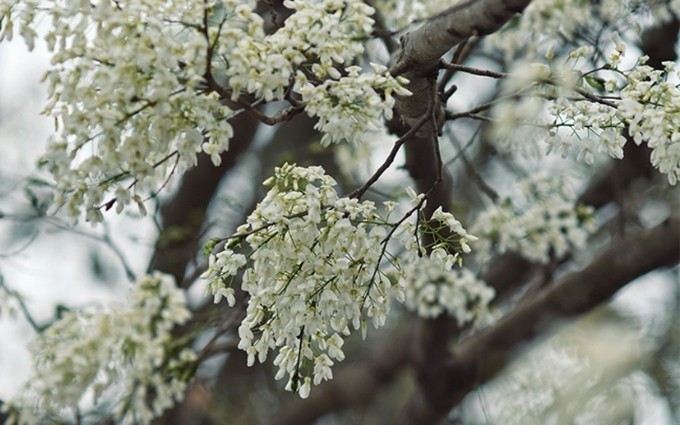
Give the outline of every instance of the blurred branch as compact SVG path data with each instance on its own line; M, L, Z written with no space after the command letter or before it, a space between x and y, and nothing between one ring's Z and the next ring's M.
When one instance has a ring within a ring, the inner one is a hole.
M568 275L554 286L545 290L533 300L517 308L493 326L461 342L455 349L444 370L438 372L447 377L440 397L434 404L431 399L424 407L421 400L412 400L412 412L416 412L409 423L431 423L461 401L472 389L495 376L508 365L521 345L544 332L564 319L573 317L588 311L606 301L620 289L635 279L657 268L675 265L680 261L680 245L677 238L680 233L680 217L674 216L657 227L630 234L614 243L587 267L581 271Z
M500 72L479 68L472 67L459 64L455 63L451 63L441 60L439 64L440 68L449 70L458 71L480 76L484 76L497 79L504 79L508 77L509 73Z
M364 0L364 2L375 10L373 17L375 24L374 34L382 40L389 53L391 54L397 51L399 46L392 37L392 32L388 29L383 16L379 9L376 6L374 0Z
M4 277L0 274L0 287L8 296L13 298L17 303L22 313L26 320L34 331L39 334L50 324L44 325L38 324L28 308L22 295L15 290L7 286L5 282Z

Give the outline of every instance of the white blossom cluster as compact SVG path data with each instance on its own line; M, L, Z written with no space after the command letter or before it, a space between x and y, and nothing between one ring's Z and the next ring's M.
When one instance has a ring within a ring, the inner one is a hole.
M386 203L383 216L373 202L338 196L334 188L336 182L319 167L304 168L287 164L276 169L275 174L264 183L271 189L247 220L228 241L221 252L210 255L210 265L202 277L209 280L208 290L218 302L223 296L231 306L235 301L231 278L243 268L242 289L249 294L247 314L239 329L239 347L247 352L249 366L257 360L263 363L271 350L278 350L274 363L278 367L277 380L288 375L288 389L297 390L302 397L308 396L312 384L332 378L331 365L344 359L342 347L345 338L354 329L365 333L368 319L377 327L384 325L392 298L404 301L404 286L413 280L409 273L420 271L407 265L425 255L425 248L417 241L415 224L410 220L389 221L389 216L396 206L393 202ZM458 245L447 250L444 241L433 247L431 255L433 267L450 270L460 262L459 254L469 251L468 242L474 240L450 214L440 211L432 218L446 228L456 238ZM392 235L404 251L397 259L386 249ZM235 252L244 241L247 246L246 255ZM216 245L214 241L206 246L211 252ZM399 279L389 276L395 270ZM414 204L423 199L415 195Z
M10 423L25 424L40 424L57 421L64 415L81 413L78 409L90 405L95 406L102 400L115 400L112 414L123 423L146 424L183 398L187 381L193 374L196 359L195 352L173 344L170 332L174 326L184 323L190 316L184 292L176 287L171 276L155 274L139 281L132 289L125 306L103 310L93 309L65 312L61 318L42 333L32 348L34 363L34 375L25 385L23 392L5 408L11 413Z
M45 75L49 99L44 113L53 116L58 128L41 163L54 175L57 192L54 209L65 206L67 214L75 219L85 210L87 220L95 222L102 220L101 208L107 195L115 196L115 207L120 213L132 200L141 206L141 194L151 192L164 182L174 170L182 171L196 164L196 154L202 150L211 155L214 163L219 164L219 153L227 149L233 130L226 120L233 113L220 103L215 93L205 93L199 86L206 69L207 40L198 29L202 22L205 8L204 1L170 2L151 0L110 2L68 1L55 0L46 2L25 1L5 3L0 15L3 20L2 38L11 39L13 21L18 20L21 26L19 31L32 47L34 31L30 28L37 13L48 16L53 23L44 38L52 55L52 67Z
M671 82L671 78L680 76L680 68L676 63L666 62L664 70L656 70L646 65L638 65L626 75L626 85L621 92L621 100L618 106L618 110L628 127L629 134L638 145L644 142L652 149L651 156L651 162L662 173L666 174L670 184L675 185L680 178L680 90L676 84Z
M446 313L457 320L459 326L463 326L469 323L479 324L489 321L491 316L488 306L495 294L494 290L475 276L473 272L466 268L456 269L442 268L440 264L433 264L434 260L429 257L423 257L409 264L406 274L410 277L405 284L405 306L422 317L435 318L443 313Z
M553 259L559 259L573 249L584 248L588 236L594 229L593 208L575 204L575 195L564 181L564 177L538 173L519 182L519 192L505 198L499 203L481 213L471 230L480 237L477 251L482 258L489 257L492 252L503 253L509 251L519 253L528 260L539 263L547 263Z
M337 78L341 75L333 66L350 62L364 51L362 40L370 35L374 21L369 16L375 11L361 0L321 0L317 1L295 0L285 0L284 6L295 11L285 22L283 27L270 35L265 35L262 18L253 12L254 5L240 5L233 9L238 18L233 21L248 22L243 28L227 27L219 36L218 53L229 57L226 71L233 94L231 98L236 99L241 89L266 100L283 99L286 90L296 75L296 70L304 64L318 79L330 75Z
M98 2L54 0L41 3L28 0L5 2L0 6L1 39L12 39L15 24L31 48L35 42L37 18L47 16L53 23L44 38L52 54L52 68L44 75L50 97L44 112L54 117L57 132L41 162L55 177L57 193L52 211L62 208L75 220L85 211L87 221L101 222L103 211L115 206L119 213L133 201L144 215L143 198L161 188L174 172L181 172L195 165L198 152L207 153L217 167L221 153L228 149L233 130L227 120L235 113L222 102L225 96L236 102L244 91L262 101L282 100L291 92L305 103L307 113L320 119L316 127L324 133L322 144L343 140L358 141L391 115L395 94L407 95L404 78L392 78L383 67L375 65L372 71L360 73L360 68L348 65L364 52L363 42L371 37L374 9L359 0L286 0L283 5L295 11L273 34L265 34L263 18L253 11L257 3L230 0L174 2L158 0Z
M351 62L365 50L362 40L368 39L372 31L374 10L359 0L324 0L318 1L286 0L283 5L295 11L275 33L265 36L262 18L244 5L235 9L240 19L249 23L242 28L228 28L221 34L218 53L229 58L225 73L235 101L243 90L266 101L283 99L289 89L301 96L307 115L320 118L316 126L323 134L321 141L323 145L346 140L358 143L379 127L382 117L390 118L394 104L393 94L406 95L411 94L403 87L407 80L391 77L384 66L372 64L372 71L362 73L362 68L355 66L344 67L344 75L337 67Z

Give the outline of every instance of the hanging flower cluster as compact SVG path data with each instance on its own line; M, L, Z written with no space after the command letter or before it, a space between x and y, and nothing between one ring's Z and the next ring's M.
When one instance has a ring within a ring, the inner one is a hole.
M319 167L304 168L286 164L276 169L275 174L264 183L271 189L247 220L226 243L222 252L210 254L210 266L202 277L209 280L208 291L214 295L216 302L225 297L231 306L235 302L231 279L242 269L242 289L249 294L247 314L239 329L240 347L248 353L248 363L264 362L271 350L278 350L274 362L279 368L277 379L288 376L288 388L298 391L303 398L309 394L312 385L332 377L331 366L345 357L342 348L345 337L355 330L365 331L369 319L376 328L384 324L389 312L391 299L404 300L404 288L413 280L410 273L420 271L407 265L425 255L425 248L418 242L416 227L412 220L389 221L389 212L396 206L392 203L386 204L386 212L381 213L373 202L341 197L336 193L334 180ZM432 266L442 271L451 271L460 260L460 254L469 251L468 242L474 240L450 214L439 211L433 220L444 226L459 245L432 246ZM387 248L392 236L404 250L398 260ZM219 241L214 240L206 246L211 253ZM415 196L414 203L422 205L422 198Z
M579 140L579 158L591 163L596 152L604 151L613 157L619 159L623 157L623 149L626 139L622 134L625 128L634 142L639 145L644 143L652 150L651 162L661 173L665 174L670 184L675 185L680 178L680 89L672 80L680 75L678 65L672 62L666 62L664 70L657 70L645 64L647 57L641 57L633 68L628 70L620 69L619 59L625 54L625 45L619 41L607 64L603 67L609 78L588 77L583 80L600 91L615 96L616 100L607 105L590 101L567 101L562 97L550 103L550 111L556 117L553 126L558 127L563 126L571 129L572 137L566 137L560 132L553 132L547 143L552 147L558 147L564 154L575 138Z
M298 68L305 63L319 79L329 74L337 79L341 74L333 67L337 64L346 64L365 51L360 39L370 36L374 20L369 17L375 11L360 0L323 0L319 1L285 0L282 5L295 11L285 22L282 28L270 35L264 33L262 17L254 13L252 5L241 5L234 8L234 13L240 19L230 19L229 12L225 12L224 20L241 22L241 26L227 28L220 34L217 54L229 55L226 73L233 93L232 98L236 99L241 91L245 91L265 100L282 99Z
M328 79L323 84L315 86L309 82L303 73L298 73L295 90L302 96L308 114L319 118L315 127L323 133L321 143L324 147L335 142L346 140L360 143L375 135L380 128L381 118L391 119L395 100L393 95L407 96L412 94L401 85L407 82L404 78L391 78L383 65L372 64L374 73L360 74L361 68L353 66L346 69L347 75L338 79Z
M576 0L533 0L522 13L521 19L511 21L501 30L485 37L484 46L487 50L503 52L507 60L522 57L534 59L553 47L569 43L576 44L580 37L593 30L593 37L599 30L598 39L614 31L639 31L650 22L649 15L653 16L655 22L662 22L670 20L674 14L680 12L680 0L665 1L661 0L603 0L596 2Z
M171 332L174 326L185 323L190 316L184 292L176 287L171 276L157 274L145 277L134 286L125 306L103 310L99 309L67 312L56 322L43 332L32 348L35 364L33 377L27 383L20 396L6 407L12 421L21 424L56 423L64 415L81 415L80 406L95 406L102 400L115 400L112 414L123 423L146 424L183 398L187 382L193 375L196 365L196 353L173 343Z

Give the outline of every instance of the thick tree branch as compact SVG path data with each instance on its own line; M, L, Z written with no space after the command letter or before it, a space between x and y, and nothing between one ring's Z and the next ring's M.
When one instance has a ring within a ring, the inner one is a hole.
M398 61L390 70L393 75L408 74L422 77L428 75L447 51L468 37L490 34L501 28L504 24L517 14L522 12L532 0L469 0L452 7L427 21L424 25L414 32L406 34L402 39L402 49Z
M451 178L441 173L441 163L438 157L437 135L443 124L444 112L440 98L435 92L440 59L446 52L468 37L492 33L527 6L530 0L471 0L450 8L427 22L419 29L402 37L402 49L396 63L389 71L394 75L402 75L409 80L408 88L414 95L397 98L396 108L407 128L412 128L426 116L432 116L406 143L406 167L421 193L429 192L425 218L440 205L447 209L451 203ZM417 348L413 358L418 384L413 399L423 401L419 406L434 412L442 399L441 391L446 383L440 374L447 357L447 343L456 330L455 322L451 318L443 316L435 320L423 320L419 322L418 333L414 344ZM419 412L413 410L415 423L425 424L429 422L419 420ZM428 408L431 401L434 405Z
M427 111L429 101L428 78L437 70L440 59L449 50L470 36L484 35L494 32L528 5L531 0L470 0L445 10L439 15L429 20L417 30L402 37L402 48L397 60L390 70L392 75L402 75L410 81L408 88L414 95L398 98L396 108L410 127Z

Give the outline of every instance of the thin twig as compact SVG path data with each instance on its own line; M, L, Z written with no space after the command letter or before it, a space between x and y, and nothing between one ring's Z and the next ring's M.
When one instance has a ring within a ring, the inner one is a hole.
M359 188L348 195L351 198L359 198L377 181L393 162L401 146L413 136L425 123L431 119L429 112L425 114L415 123L415 125L410 129L394 143L393 147L386 159L376 172Z
M461 158L465 167L466 171L470 176L472 180L492 201L496 202L499 197L498 193L490 186L483 179L477 172L464 153L464 149L451 131L449 131L449 135L452 142L458 151L457 157ZM473 141L477 133L476 131L471 138L471 142ZM466 146L470 146L469 142Z
M481 125L480 124L475 132L466 145L452 158L445 164L445 166L449 166L450 165L454 162L459 159L463 152L464 152L471 147L474 142L476 134L480 131L481 127Z
M39 325L30 312L24 300L22 295L17 292L17 291L10 288L5 284L4 279L0 275L0 285L7 294L16 300L23 315L29 324L35 332L40 333L45 329L45 326Z
M486 111L499 102L503 98L499 98L492 101L485 103L467 111L462 112L458 113L451 113L447 111L445 118L448 121L452 121L461 118L466 118L477 117L477 113Z
M236 348L238 343L236 340L228 341L218 344L219 338L232 328L236 324L239 322L240 317L240 313L242 313L242 307L237 310L235 310L225 322L221 323L219 327L211 338L200 351L198 355L198 361L201 362L215 354Z
M244 108L250 115L267 125L272 126L290 120L304 110L304 104L291 105L283 109L273 116L268 116L259 111L259 110L247 102L239 100L238 104Z
M122 251L113 241L107 233L106 229L104 235L97 235L73 227L62 222L56 218L49 218L45 221L51 225L57 228L95 241L101 243L103 243L110 248L119 260L125 271L127 276L131 281L135 281L136 277Z
M506 79L510 74L506 73L494 71L462 65L460 64L447 62L441 59L439 63L440 68L449 69L449 70L460 71L480 76L484 76L499 79Z
M25 250L36 240L39 233L37 231L31 235L26 242L19 247L13 250L8 252L0 253L0 258L7 258L15 256L19 254ZM4 214L2 218L5 218ZM37 216L33 218L37 218Z
M437 178L433 184L433 188L435 187L443 181L442 172L443 165L439 143L439 125L437 125L436 115L437 95L437 91L436 78L433 78L430 83L431 95L430 113L432 124L432 141L435 154L437 170Z
M104 230L105 229L104 233L102 237L102 241L110 248L119 259L125 271L127 277L129 281L134 282L137 280L136 275L128 263L126 259L122 250L113 241L110 236L109 229L105 224Z
M462 64L470 53L479 43L480 39L474 36L464 40L459 44L452 57L451 63L458 64ZM444 102L454 93L456 89L455 85L445 91L446 86L453 77L456 71L452 69L447 69L445 72L438 85L438 91L444 93L443 97Z

